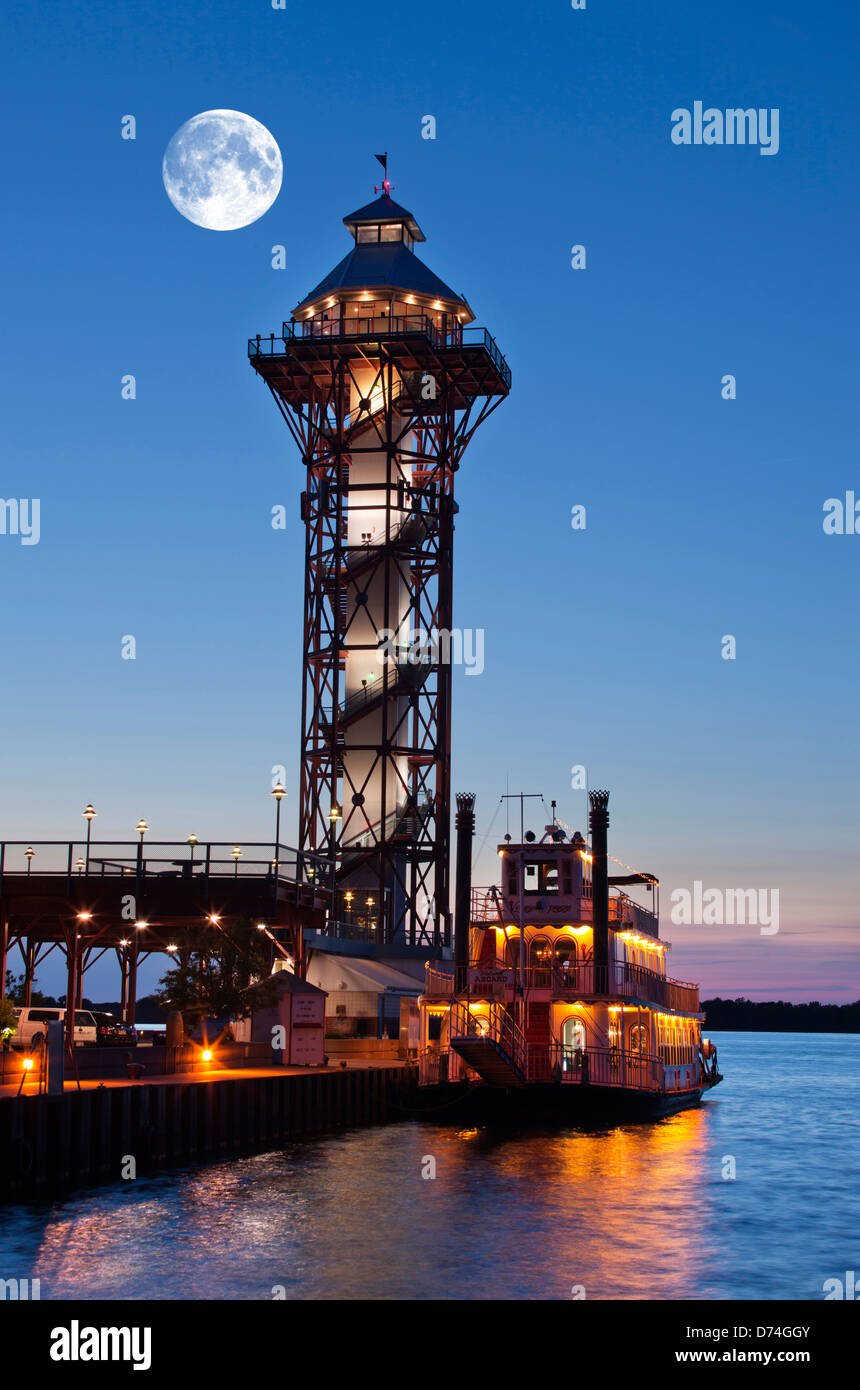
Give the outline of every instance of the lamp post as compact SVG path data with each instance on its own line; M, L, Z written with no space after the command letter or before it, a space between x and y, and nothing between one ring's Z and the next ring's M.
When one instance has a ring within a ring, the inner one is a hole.
M136 875L138 882L138 889L140 880L143 870L143 850L144 836L149 828L145 819L141 818L138 823L136 829L140 837L137 853Z
M337 825L341 817L341 812L337 805L333 804L329 812L330 830L330 837L329 850L331 862L331 911L332 921L336 921L336 906L335 902L336 884L336 845Z
M27 859L27 876L30 876L32 858L35 856L35 852L31 845L25 851L25 855Z
M86 865L86 871L88 876L89 870L92 822L97 813L91 803L89 803L82 814L87 820Z
M238 865L239 859L242 855L243 851L239 846L234 846L232 853L234 860L234 877L238 877Z
M279 781L270 794L276 799L276 828L274 860L275 874L275 878L277 878L277 872L279 856L279 837L281 801L287 793Z
M192 833L188 838L188 843L190 847L190 861L193 866L194 854L195 847L198 842L198 837Z
M85 866L85 861L83 857L79 857L76 862L76 866L78 871L78 876L82 876L81 875Z

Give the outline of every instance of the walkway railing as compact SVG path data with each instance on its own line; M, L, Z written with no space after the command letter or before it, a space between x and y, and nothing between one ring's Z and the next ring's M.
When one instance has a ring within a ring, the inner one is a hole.
M448 1081L449 1071L449 1051L445 1050L419 1052L418 1064L419 1070L419 1085L428 1085L441 1084Z
M130 877L200 880L211 878L273 879L294 884L326 883L332 862L322 856L272 842L197 842L192 846L186 841L174 842L142 841L138 842L74 841L0 841L0 876L20 878L31 877L99 878Z
M626 1050L616 1047L578 1049L555 1042L550 1045L550 1072L552 1079L567 1084L624 1087L651 1092L663 1090L663 1065L659 1058L642 1052Z
M439 970L428 964L425 968L425 994L432 996L448 996L453 994L454 984L454 974Z
M571 999L579 997L620 997L653 1003L678 1012L695 1014L700 1012L698 986L665 977L639 966L617 963L612 967L595 967L593 963L571 965L565 968L554 965L527 967L525 973L526 990L548 990L556 997ZM519 987L519 967L507 960L470 962L469 979L473 994L480 995L482 988L481 975L487 978L486 990L490 994L500 983L510 988ZM436 971L427 966L427 993L453 994L453 979L451 975ZM506 977L505 981L492 980L493 974Z
M425 338L437 349L478 347L486 351L509 390L511 383L511 372L495 341L486 329L474 326L464 327L455 322L444 329L427 315L411 314L403 316L378 315L366 316L357 315L338 319L322 320L315 318L283 323L281 336L256 336L248 340L248 357L285 355L288 342L328 339L345 340L376 335L399 337L417 334Z

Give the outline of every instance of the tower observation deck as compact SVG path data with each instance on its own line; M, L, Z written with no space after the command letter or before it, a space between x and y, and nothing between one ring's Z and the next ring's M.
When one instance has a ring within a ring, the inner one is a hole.
M327 855L335 864L331 912L345 935L352 924L383 946L436 947L450 944L449 878L452 608L454 477L473 433L510 391L511 373L488 331L473 326L472 308L418 259L412 248L425 237L412 215L392 200L387 192L343 220L354 240L349 254L297 305L280 336L254 337L247 344L251 364L267 384L300 451L307 476L300 507L305 529L305 590L299 847Z

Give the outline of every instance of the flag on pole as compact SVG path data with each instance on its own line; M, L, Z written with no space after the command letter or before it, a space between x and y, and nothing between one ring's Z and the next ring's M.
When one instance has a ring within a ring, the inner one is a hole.
M376 154L375 157L382 166L387 176L387 152L381 154Z

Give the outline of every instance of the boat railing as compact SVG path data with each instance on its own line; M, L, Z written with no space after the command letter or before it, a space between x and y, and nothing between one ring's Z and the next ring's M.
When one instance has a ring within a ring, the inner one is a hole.
M419 1052L418 1063L419 1085L423 1086L446 1083L449 1078L449 1051L445 1049L426 1050Z
M616 888L609 900L609 920L611 924L624 924L656 938L658 934L658 918L654 912L636 902L627 894Z
M550 1046L550 1074L553 1080L566 1084L614 1086L644 1091L659 1091L663 1089L663 1064L659 1058L645 1052L612 1046L604 1048L594 1047L579 1048L554 1041Z
M454 977L453 972L438 969L428 964L425 968L425 994L432 996L446 996L453 994L454 984Z
M528 965L525 971L525 990L549 990L555 995L569 998L578 996L618 996L650 1002L679 1012L699 1013L699 986L660 975L644 967L617 961L611 966L595 966L593 962L569 964ZM472 962L470 971L482 973L506 972L514 986L519 984L519 968L516 962L498 960Z
M699 986L656 974L644 967L628 963L617 963L615 967L615 992L628 997L646 999L679 1012L699 1013Z

